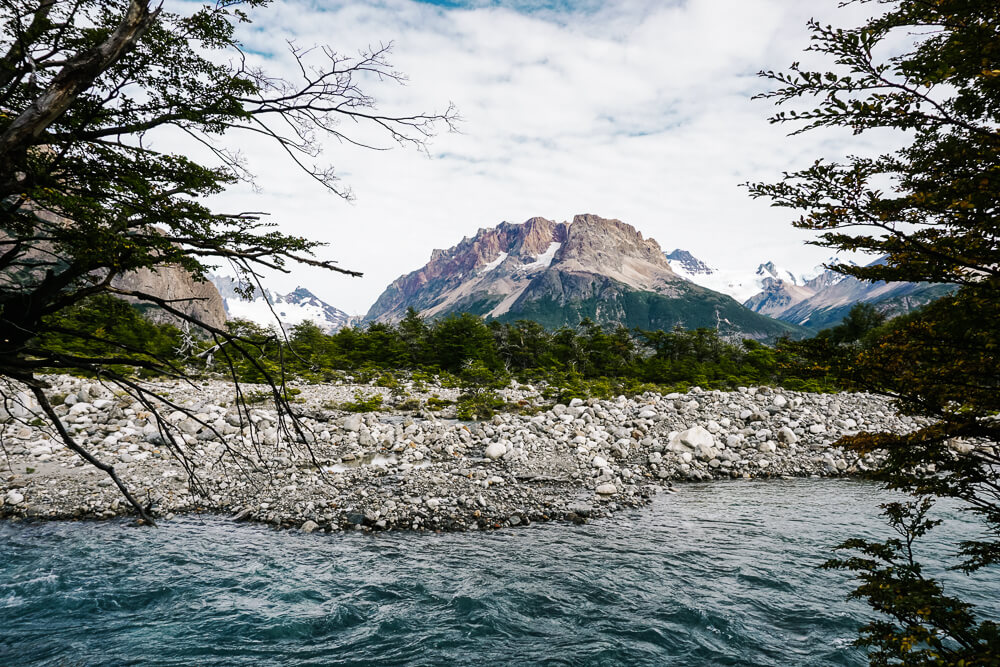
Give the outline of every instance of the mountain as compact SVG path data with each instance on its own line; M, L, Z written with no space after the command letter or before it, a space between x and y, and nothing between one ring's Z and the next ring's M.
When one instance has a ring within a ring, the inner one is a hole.
M253 300L246 300L236 292L237 281L229 276L212 276L211 281L219 290L228 319L245 319L265 327L270 327L280 322L284 330L305 321L312 321L325 331L331 333L349 324L352 319L346 313L321 300L306 288L298 286L294 291L283 295L274 293L266 288L262 294L259 288L255 288Z
M591 215L576 215L572 222L556 222L536 216L521 224L504 222L494 228L482 229L448 250L434 250L427 265L392 282L370 309L365 321L397 322L411 306L427 318L463 311L502 321L530 319L552 328L577 324L583 319L649 329L716 327L724 333L759 338L801 333L798 328L749 311L729 296L694 284L675 273L655 239L645 239L635 228L623 222Z
M786 270L778 268L773 262L768 262L758 266L755 275L755 282L761 291L743 302L745 306L757 312L778 318L780 314L793 305L813 295L816 291L810 286L810 282L803 279Z
M761 264L755 273L742 270L719 269L695 257L688 250L676 249L665 256L675 274L696 284L728 295L740 302L744 302L766 289L767 281L782 280L798 285L798 279L789 272L775 267L773 263Z
M937 284L901 282L866 282L853 277L827 271L815 279L810 286L814 294L790 305L772 316L817 331L839 324L856 303L869 303L890 317L907 313L952 292L953 286ZM884 262L883 258L871 264ZM747 307L753 308L748 302Z
M117 276L111 283L116 289L144 292L172 302L174 308L213 327L219 328L223 326L227 318L223 300L217 288L209 281L196 281L189 272L177 265L161 265L154 270L143 268ZM147 302L143 302L131 297L121 297L138 307L151 321L178 324L180 320L160 308Z
M819 266L809 275L797 275L770 262L760 264L754 273L715 269L686 250L677 249L665 256L676 274L694 283L729 294L755 312L804 327L814 332L838 324L857 302L870 303L891 317L911 311L950 292L950 287L924 283L886 282L865 282ZM826 260L825 265L841 263L837 257ZM884 262L884 257L872 263Z

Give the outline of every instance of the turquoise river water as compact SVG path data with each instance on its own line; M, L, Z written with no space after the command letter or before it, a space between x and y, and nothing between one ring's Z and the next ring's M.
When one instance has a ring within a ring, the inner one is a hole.
M581 525L547 524L487 533L439 534L302 534L204 516L178 518L155 529L136 528L126 522L0 523L0 665L652 665L863 665L865 653L851 646L857 628L871 613L863 603L844 600L851 585L848 574L817 569L840 540L855 535L874 537L885 533L876 506L888 496L871 484L841 480L727 482L681 486L679 493L659 496L650 507ZM950 591L962 593L995 619L1000 608L1000 578L993 574L970 578L949 572ZM927 561L941 562L951 540L975 530L964 514L941 510L946 522L924 551Z

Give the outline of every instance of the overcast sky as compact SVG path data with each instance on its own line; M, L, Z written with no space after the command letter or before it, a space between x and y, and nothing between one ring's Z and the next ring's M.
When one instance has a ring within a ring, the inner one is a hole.
M768 84L755 75L760 69L782 69L795 60L804 60L809 16L843 25L858 24L867 6L837 9L837 0L694 0L679 2L645 0L528 2L523 0L422 2L407 0L360 2L283 0L253 14L256 23L240 33L245 46L275 72L287 72L286 38L304 47L326 44L349 56L370 45L393 42L392 65L409 76L406 86L372 82L365 88L386 110L443 111L453 101L462 117L458 133L440 133L429 142L427 154L400 147L379 153L331 143L323 159L334 165L355 196L353 203L338 199L298 172L276 147L252 142L242 144L261 191L238 186L217 199L220 209L269 211L283 231L330 242L323 255L366 274L361 280L310 269L271 278L271 287L282 293L301 284L348 313L363 314L392 279L425 265L433 249L450 247L480 228L541 216L560 221L582 212L622 219L668 250L683 248L716 267L751 270L768 259L794 271L809 270L831 252L803 244L814 235L790 227L791 213L749 198L739 182L777 178L782 170L805 166L815 158L871 151L876 137L853 138L847 131L787 137L788 129L767 124L772 105L749 98Z

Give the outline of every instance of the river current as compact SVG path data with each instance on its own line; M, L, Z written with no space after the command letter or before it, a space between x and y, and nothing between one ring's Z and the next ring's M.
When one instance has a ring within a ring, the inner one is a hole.
M0 665L605 665L863 665L866 654L851 645L858 627L872 613L864 603L844 599L851 585L849 574L818 569L836 543L849 536L877 537L886 533L876 505L889 497L872 484L843 480L725 481L679 487L679 493L659 495L650 507L581 525L544 524L487 533L303 534L205 516L180 517L155 529L136 528L125 522L0 523ZM951 592L961 593L996 620L1000 607L1000 576L945 574ZM926 561L940 563L954 538L973 535L975 525L953 509L938 512L946 520L923 550Z

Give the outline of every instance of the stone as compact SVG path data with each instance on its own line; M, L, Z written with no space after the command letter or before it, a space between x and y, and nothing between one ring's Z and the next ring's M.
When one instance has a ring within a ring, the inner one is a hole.
M24 496L16 490L11 490L4 496L5 504L15 506L21 504L24 500Z
M810 433L815 434L821 434L826 431L826 427L822 424L813 424L808 429Z
M574 408L579 407L584 405L584 401L582 399L578 398L574 398L570 401L569 406L570 408Z
M715 441L713 435L704 428L699 425L695 425L685 431L678 433L677 438L681 443L693 449L698 449L704 447L714 447Z
M194 435L201 429L201 425L193 419L186 419L177 425L178 429L183 433Z
M503 456L506 452L506 447L502 444L498 442L494 442L485 447L484 456L492 460L496 460Z
M656 411L649 409L643 409L638 415L638 419L654 419L657 415Z
M306 520L302 525L300 529L302 533L309 533L313 532L319 528L319 526L316 522L311 520Z
M360 414L354 414L345 418L342 423L344 429L351 432L356 432L360 431L363 421L363 416Z
M596 468L604 468L608 466L608 461L604 458L600 456L595 456L591 461L591 465Z
M608 483L599 485L596 489L596 493L600 495L610 496L619 493L617 488L614 484Z
M786 426L784 426L778 430L777 437L778 441L787 444L795 444L798 440L798 438L792 429Z
M772 405L777 408L782 409L786 407L788 403L787 399L783 395L778 394L773 397L772 401Z

